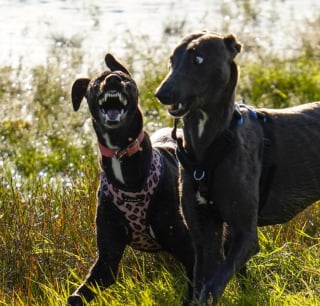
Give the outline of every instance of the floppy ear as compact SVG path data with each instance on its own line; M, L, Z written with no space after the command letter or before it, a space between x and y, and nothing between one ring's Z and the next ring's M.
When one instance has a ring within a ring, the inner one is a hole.
M232 60L238 53L240 53L242 47L241 43L239 43L234 35L230 34L231 35L228 35L223 38L224 40L224 42L227 48L231 53Z
M85 95L87 90L88 85L90 81L90 79L86 78L80 78L75 81L72 87L71 94L72 102L74 111L76 111L79 109L81 102Z
M111 71L115 71L118 70L123 72L129 75L130 75L129 71L112 55L113 54L108 53L105 56L105 62L108 68L110 68Z

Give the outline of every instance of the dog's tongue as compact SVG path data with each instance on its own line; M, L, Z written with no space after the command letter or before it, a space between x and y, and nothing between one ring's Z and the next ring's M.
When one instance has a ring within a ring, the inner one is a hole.
M120 121L121 113L122 115L122 110L116 109L109 109L106 113L106 114L108 118L108 120L113 121Z

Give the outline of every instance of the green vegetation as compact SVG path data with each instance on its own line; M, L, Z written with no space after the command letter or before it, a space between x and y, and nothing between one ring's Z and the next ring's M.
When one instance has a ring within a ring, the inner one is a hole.
M85 102L78 113L73 112L70 99L70 87L81 67L82 56L81 43L76 41L65 42L60 38L49 53L47 64L26 71L21 68L0 67L0 138L0 305L64 305L68 294L83 280L95 256L94 218L96 195L99 172L96 143ZM243 293L236 279L229 283L220 305L320 305L320 207L318 203L287 224L259 229L261 252L249 261L249 276L245 281L249 289ZM319 37L304 35L301 50L295 55L285 59L272 54L251 49L241 60L241 74L238 93L249 104L272 107L281 107L320 99ZM151 255L133 251L128 247L120 266L119 282L99 295L95 305L179 305L185 292L185 277L181 266L166 254ZM165 110L153 97L153 93L166 72L168 50L162 50L162 57L156 48L147 55L139 53L144 68L139 70L139 84L142 107L146 116L146 125L149 131L171 124ZM135 59L128 56L128 63L134 63ZM138 74L132 65L133 75Z

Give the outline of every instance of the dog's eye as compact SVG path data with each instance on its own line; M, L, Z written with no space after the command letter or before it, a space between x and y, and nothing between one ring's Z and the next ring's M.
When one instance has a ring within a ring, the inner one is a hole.
M195 64L198 64L199 65L203 63L204 62L204 58L201 56L195 56L194 60Z

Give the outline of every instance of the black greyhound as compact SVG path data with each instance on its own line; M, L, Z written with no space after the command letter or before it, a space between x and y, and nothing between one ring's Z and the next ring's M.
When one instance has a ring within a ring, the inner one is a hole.
M92 80L85 78L75 80L72 89L72 101L75 112L79 109L82 99L86 98L92 118L92 123L97 136L101 157L100 161L102 170L98 198L96 217L96 228L98 252L98 256L85 281L68 299L68 305L83 305L83 299L89 301L94 298L94 292L90 288L98 286L102 289L107 287L114 283L119 263L127 244L136 249L149 252L166 251L171 254L183 264L189 279L189 294L186 300L190 300L192 292L191 286L194 262L193 250L190 236L179 206L178 185L178 163L174 154L176 144L170 136L171 129L162 129L150 138L143 128L143 116L138 104L138 90L135 82L126 68L115 59L111 54L107 54L104 61L110 70L104 72Z
M254 109L248 106L235 104L235 93L238 77L238 70L233 58L241 51L241 45L233 35L224 36L207 31L187 35L176 47L171 58L171 70L156 91L156 97L164 104L168 106L169 113L174 117L183 118L184 144L181 139L178 152L183 167L181 171L182 189L182 205L185 217L196 246L195 281L200 304L207 303L209 298L215 304L233 275L244 267L248 259L258 251L257 226L277 224L287 222L308 206L320 199L320 101L282 110L266 109Z

